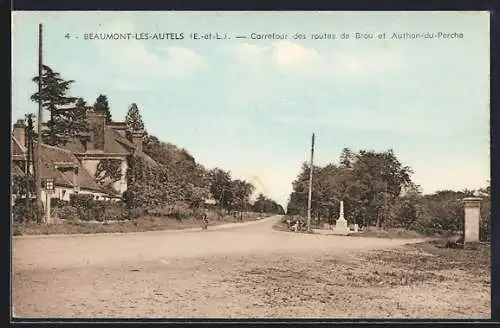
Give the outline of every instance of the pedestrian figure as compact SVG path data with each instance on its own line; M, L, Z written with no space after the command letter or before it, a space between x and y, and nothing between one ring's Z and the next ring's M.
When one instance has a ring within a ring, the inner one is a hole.
M202 217L202 230L207 230L208 226L208 217L206 213L204 213Z

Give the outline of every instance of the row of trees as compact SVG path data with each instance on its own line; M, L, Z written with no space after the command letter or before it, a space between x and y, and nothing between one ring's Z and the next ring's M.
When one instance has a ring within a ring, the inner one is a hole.
M279 204L273 200L269 198L264 196L263 194L259 194L257 198L252 207L253 211L258 212L272 213L279 214L285 214L284 208Z
M282 213L283 209L275 202L262 195L252 204L251 197L255 190L255 186L244 180L232 178L231 173L220 168L215 168L208 170L202 165L196 162L195 158L186 150L170 143L160 141L156 136L146 133L143 142L143 151L156 162L152 163L140 157L130 157L128 161L129 165L127 175L128 189L123 198L129 208L157 209L165 204L177 204L181 208L196 210L204 207L206 199L212 199L217 207L229 214L234 211L244 212L254 210L259 212L274 213ZM125 120L130 129L138 131L144 130L144 123L137 106L133 105L129 110Z
M150 197L152 202L183 202L191 208L196 209L202 207L205 200L212 199L217 207L228 214L234 211L240 212L253 210L258 212L275 213L284 212L280 205L261 194L254 203L251 198L255 190L255 186L247 181L233 178L230 172L217 167L209 170L197 162L189 152L172 144L163 142L153 135L146 135L143 144L143 151L160 165L155 165L138 158L131 160L129 179L130 193L134 192L139 197ZM137 204L147 204L146 199L141 199ZM137 175L147 174L147 176L136 178ZM146 190L156 190L156 192L143 192Z
M345 212L349 214L351 219L361 224L382 226L386 222L389 205L399 196L403 188L407 189L412 187L410 177L411 169L402 165L391 150L385 152L361 151L357 154L347 148L342 151L339 165L331 163L323 167L317 166L313 167L313 180L311 209L314 216L330 219L338 217L340 199L344 201ZM301 172L293 183L293 189L286 213L305 215L307 208L308 187L310 171L310 166L304 162Z
M457 191L441 191L428 195L423 194L420 187L411 181L412 169L402 164L392 150L381 152L362 150L356 153L346 147L341 153L338 164L333 163L323 166L313 167L312 217L331 223L338 218L340 200L344 201L345 216L348 221L365 226L376 226L380 228L399 228L412 229L427 233L444 231L455 232L463 229L463 219L464 213L462 199L480 191L484 196L482 215L482 235L488 235L490 216L489 203L490 191L489 187L476 191L469 190ZM293 184L293 188L287 208L287 214L305 216L307 209L308 188L310 165L304 163L301 171Z

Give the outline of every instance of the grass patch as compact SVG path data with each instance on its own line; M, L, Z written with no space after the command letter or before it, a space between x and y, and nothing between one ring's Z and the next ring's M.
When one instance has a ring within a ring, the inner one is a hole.
M453 316L486 311L489 297L483 297L488 293L490 284L490 248L483 245L476 250L465 250L440 248L432 243L427 242L400 247L389 250L377 250L336 257L328 254L309 254L311 256L277 257L263 265L247 265L236 274L228 275L219 283L231 286L237 285L240 293L254 295L263 306L274 308L286 307L321 308L326 304L339 312L360 314L366 312L383 316L388 313L396 317L435 317L444 314ZM456 306L451 307L454 311L451 315L448 301L456 300ZM250 263L259 263L257 258Z
M362 231L355 233L351 233L350 236L367 237L383 238L396 239L414 239L418 238L429 237L415 231L403 229L393 229L383 230L372 227L368 227Z
M64 223L52 224L41 224L30 222L13 225L13 236L28 235L70 234L118 233L137 232L169 230L176 230L190 228L199 228L201 223L199 219L192 217L180 220L172 218L166 217L144 216L137 219L109 222L64 221ZM219 219L210 220L209 226L219 225L229 223L245 222L257 220L269 215L262 215L258 213L249 213L240 220L232 216L225 216Z
M319 255L315 257L295 258L289 261L285 261L281 258L269 263L264 267L247 268L238 275L229 279L235 283L247 284L251 282L272 292L279 290L283 291L282 296L290 298L293 293L297 298L309 293L311 297L319 297L333 295L357 288L364 290L368 288L391 288L401 286L420 286L424 284L455 283L459 281L465 281L487 285L490 283L490 258L491 250L489 246L483 244L476 250L469 250L440 248L430 242L425 242L405 246L397 249L372 251L364 253L360 253L353 257L333 258L329 256ZM276 294L269 298L276 300Z

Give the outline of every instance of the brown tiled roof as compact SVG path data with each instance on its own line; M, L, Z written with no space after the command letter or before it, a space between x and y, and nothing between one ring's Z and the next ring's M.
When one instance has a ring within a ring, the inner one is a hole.
M112 128L109 128L110 132L109 131L109 136L110 140L112 138L124 148L127 149L127 154L132 153L135 148L135 146L126 138L122 136L121 136L119 132ZM136 151L135 154L141 158L142 158L151 164L156 165L158 165L158 163L145 153L141 151ZM112 144L111 140L109 143ZM108 142L108 140L105 141Z
M114 190L102 186L97 183L95 179L80 163L75 155L79 153L86 153L85 148L79 140L75 139L61 147L56 147L42 144L41 159L44 164L41 166L40 171L42 178L53 178L56 185L70 187L74 187L72 173L59 170L54 166L57 164L77 165L79 173L76 177L76 182L81 188L90 190L117 194ZM110 126L106 126L104 136L105 140L104 147L104 154L113 154L128 155L134 153L139 157L154 165L160 165L155 161L142 151L135 151L135 146L126 138L121 135L116 129L124 125L122 122L115 122ZM12 145L13 159L22 159L21 156L25 156L25 150L13 136L12 138ZM12 169L16 172L18 170Z
M110 127L106 127L105 132L105 141L104 152L106 153L121 154L125 155L130 154L135 147L128 139L122 136L119 132L114 129Z
M103 187L104 190L110 195L116 196L119 197L121 196L119 192L118 192L114 189L113 188L111 183L104 186Z
M74 153L81 153L85 152L85 149L83 145L79 140L75 139L74 139L70 141L60 148L62 148L68 150Z
M60 163L71 163L78 166L78 162L70 152L66 150L60 148L42 144L41 151L41 160L42 164L40 167L40 173L42 178L53 178L56 185L68 187L74 187L72 179L69 176L69 174L65 174L59 170L55 168L55 162Z
M109 191L104 188L98 184L95 180L86 169L84 169L82 165L79 168L79 173L76 178L76 181L78 185L82 188L92 190L104 192L108 193Z
M12 154L14 156L25 156L26 149L22 146L21 145L17 139L13 136L11 136L11 140Z
M105 140L104 143L104 153L108 153L126 155L131 154L135 147L128 139L124 137L117 131L114 128L106 126L104 136ZM75 153L85 153L86 150L83 144L78 140L74 139L62 146L65 149L71 151ZM87 151L88 153L92 153L92 151Z
M11 174L17 176L24 176L25 174L18 165L16 165L13 163L12 162L11 169Z
M74 187L72 172L63 172L55 168L55 164L72 164L78 166L78 174L76 177L76 184L80 186L80 188L85 189L102 192L105 192L102 187L98 185L88 172L79 162L75 156L68 150L57 147L42 144L41 159L43 164L40 169L42 178L53 178L56 185L70 187Z

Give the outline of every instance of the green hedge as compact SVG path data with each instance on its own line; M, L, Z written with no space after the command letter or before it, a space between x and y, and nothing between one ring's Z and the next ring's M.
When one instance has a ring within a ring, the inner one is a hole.
M75 210L79 220L89 221L92 220L102 221L113 220L121 220L125 218L127 214L123 205L121 202L97 200L94 199L93 195L83 194L71 194L69 204L65 206L67 213L72 214Z
M147 209L145 212L149 215L159 217L165 217L174 218L180 221L188 217L193 216L193 210L189 209L188 205L179 202L172 205L165 205L152 209Z
M26 206L26 199L24 198L19 198L14 201L14 203L12 207L12 217L14 222L19 223L25 222L28 221L35 221L36 219L36 211L35 213L36 200L30 200L31 211Z

